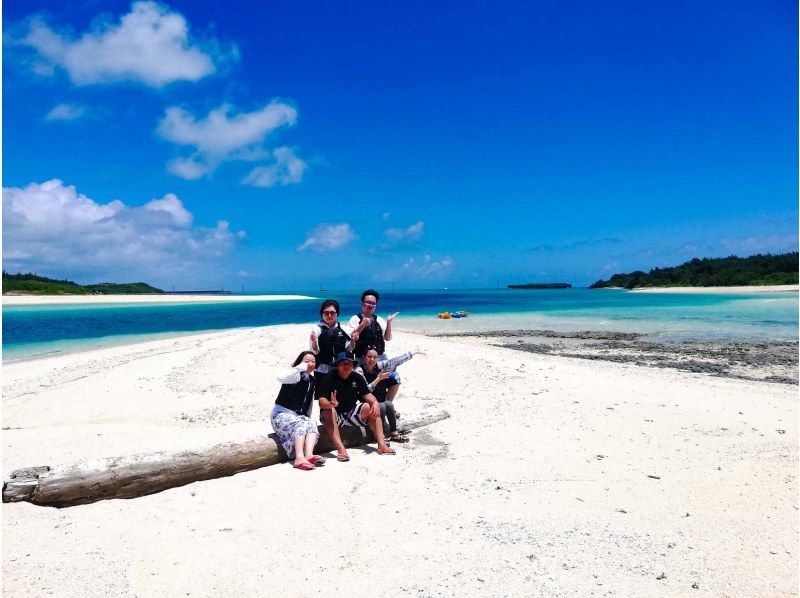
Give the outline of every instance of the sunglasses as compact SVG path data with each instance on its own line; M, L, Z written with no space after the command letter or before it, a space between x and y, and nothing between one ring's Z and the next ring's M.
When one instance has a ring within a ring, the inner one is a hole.
M376 304L376 302L372 301L362 301L362 303L366 305L375 306Z
M332 310L326 310L328 311L324 311L321 313L325 316L337 315L337 312Z

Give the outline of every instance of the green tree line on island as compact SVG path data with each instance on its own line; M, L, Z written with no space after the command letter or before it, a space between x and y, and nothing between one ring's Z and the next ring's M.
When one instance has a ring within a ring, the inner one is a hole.
M93 295L132 294L164 294L163 290L151 286L145 282L127 283L102 283L87 285L81 285L69 280L57 280L30 273L9 274L3 269L2 276L2 294L64 295Z
M655 268L646 273L643 271L615 274L607 280L598 280L588 288L622 287L627 289L649 287L752 286L798 284L798 252L775 254L759 254L743 258L735 256L720 258L696 258L675 267Z

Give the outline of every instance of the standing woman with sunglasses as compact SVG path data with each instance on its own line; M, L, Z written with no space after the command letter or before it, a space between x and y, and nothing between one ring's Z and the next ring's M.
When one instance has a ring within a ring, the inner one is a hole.
M323 302L320 308L320 321L312 327L310 338L310 348L316 355L316 372L322 376L337 368L334 363L337 355L345 351L352 351L353 345L350 337L342 328L338 320L340 308L338 301L329 298Z

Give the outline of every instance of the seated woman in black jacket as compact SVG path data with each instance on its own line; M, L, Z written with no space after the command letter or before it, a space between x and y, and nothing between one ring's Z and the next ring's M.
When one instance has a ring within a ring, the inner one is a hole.
M292 369L279 376L278 380L283 383L271 414L271 422L280 443L289 457L294 459L294 467L303 470L311 470L325 462L323 458L312 453L318 439L318 428L310 418L314 397L316 356L313 351L303 351L294 362Z

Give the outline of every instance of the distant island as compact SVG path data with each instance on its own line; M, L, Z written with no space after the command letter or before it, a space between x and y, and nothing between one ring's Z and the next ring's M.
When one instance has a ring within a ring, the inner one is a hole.
M777 285L798 284L798 252L775 254L759 254L743 258L735 256L720 258L696 258L675 267L655 268L646 273L640 270L625 274L615 274L607 280L598 280L588 288L602 288L615 287L628 289L654 287L712 287Z
M10 294L31 295L109 295L164 294L163 290L151 286L143 282L116 284L118 283L102 283L87 285L81 285L69 280L57 280L30 273L24 274L20 273L10 274L3 270L2 275L2 291L4 295Z
M508 289L561 289L570 288L573 286L569 283L528 283L522 284L507 285Z

